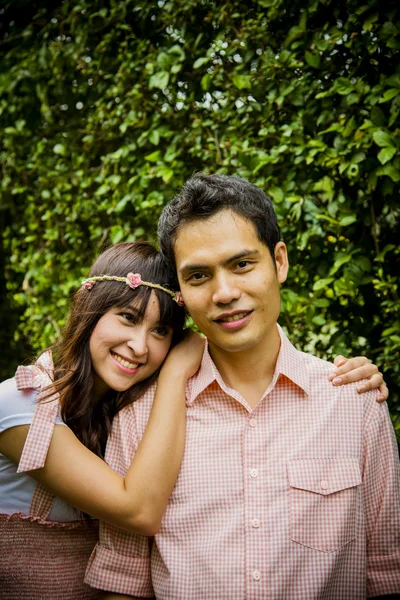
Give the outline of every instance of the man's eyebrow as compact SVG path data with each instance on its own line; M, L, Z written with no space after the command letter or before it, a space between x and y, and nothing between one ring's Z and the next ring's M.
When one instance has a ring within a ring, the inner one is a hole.
M223 262L224 266L228 264L244 258L256 258L261 256L260 251L256 249L244 249L228 258ZM195 264L190 264L183 265L179 270L180 274L183 276L196 271L201 271L209 268L209 264L200 264L202 263Z

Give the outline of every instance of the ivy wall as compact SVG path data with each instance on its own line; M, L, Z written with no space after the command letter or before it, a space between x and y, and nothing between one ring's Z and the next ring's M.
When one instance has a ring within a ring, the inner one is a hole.
M18 361L52 343L62 326L70 298L95 255L109 243L154 237L159 211L191 174L198 170L240 175L259 185L273 197L292 265L288 281L283 290L282 322L298 346L327 358L336 353L366 354L381 367L391 388L391 412L400 432L399 186L400 176L400 9L396 1L267 0L216 2L205 0L73 0L38 2L12 0L0 8L0 137L1 320L0 335L2 376L11 375Z

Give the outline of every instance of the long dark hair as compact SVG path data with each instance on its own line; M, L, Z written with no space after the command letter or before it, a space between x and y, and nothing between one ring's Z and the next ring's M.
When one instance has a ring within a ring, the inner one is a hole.
M74 296L68 320L62 337L56 345L52 347L55 370L54 375L54 383L49 390L49 395L55 391L60 392L61 414L62 418L83 444L100 457L104 456L106 441L110 431L113 418L122 408L138 399L156 379L158 371L145 380L136 384L124 392L109 391L101 401L95 401L93 391L94 377L89 347L90 337L99 319L109 310L114 307L127 307L134 299L139 319L144 315L151 293L155 291L159 304L161 325L170 325L173 329L172 345L178 342L182 333L185 319L184 310L165 292L144 286L134 289L117 281L103 281L96 284L91 290L79 289ZM124 277L130 272L139 273L143 280L169 287L172 278L164 260L161 255L151 244L144 242L122 243L109 248L98 257L90 270L89 276L107 275Z

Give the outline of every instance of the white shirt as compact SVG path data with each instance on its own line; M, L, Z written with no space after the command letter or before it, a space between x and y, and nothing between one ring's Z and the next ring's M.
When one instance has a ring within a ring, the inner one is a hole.
M17 473L17 465L0 452L0 513L5 514L21 513L25 516L29 515L30 506L37 482L26 473ZM17 426L31 424L38 396L38 389L20 390L16 389L15 378L3 381L0 385L0 433L10 428ZM49 521L62 522L75 521L79 519L79 514L76 510L61 499L56 497L48 519ZM56 421L57 425L66 425L58 414Z

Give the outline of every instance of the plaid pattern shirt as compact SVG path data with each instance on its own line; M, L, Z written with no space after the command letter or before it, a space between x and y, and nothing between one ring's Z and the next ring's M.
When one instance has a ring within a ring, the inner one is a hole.
M85 581L94 587L140 597L156 596L158 600L234 600L297 599L354 600L400 592L400 473L396 442L386 404L377 404L374 392L359 397L353 384L334 388L328 380L332 365L296 350L280 330L282 343L273 380L257 406L253 410L236 391L226 386L206 350L200 370L188 383L186 448L180 474L169 502L160 531L153 543L146 538L127 533L107 525L101 525L100 542L92 553ZM145 429L155 389L121 412L114 422L105 457L110 465L122 475L126 472Z

